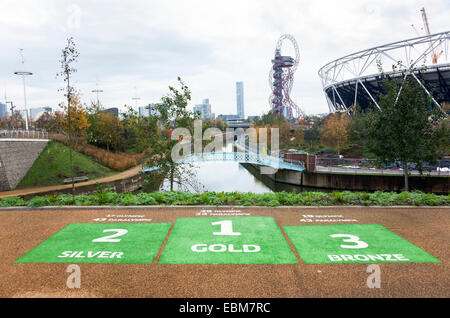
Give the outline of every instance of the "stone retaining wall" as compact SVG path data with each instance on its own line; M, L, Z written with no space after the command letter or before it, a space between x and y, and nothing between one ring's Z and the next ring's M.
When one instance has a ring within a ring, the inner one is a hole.
M13 190L20 182L32 166L34 162L45 147L49 140L27 139L0 139L0 191L4 191Z

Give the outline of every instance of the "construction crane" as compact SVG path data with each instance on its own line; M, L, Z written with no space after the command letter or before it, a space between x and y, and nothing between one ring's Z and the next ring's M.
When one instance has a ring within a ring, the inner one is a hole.
M430 35L431 34L427 16L425 10L424 6L420 11L421 11L424 28L426 35ZM442 55L443 51L442 49L441 51L440 42L436 50L434 47L432 50L432 54L431 52L432 58L432 62L433 64L437 64L438 60L438 58ZM430 46L431 48L432 44L430 41ZM440 52L438 53L436 52L440 50Z

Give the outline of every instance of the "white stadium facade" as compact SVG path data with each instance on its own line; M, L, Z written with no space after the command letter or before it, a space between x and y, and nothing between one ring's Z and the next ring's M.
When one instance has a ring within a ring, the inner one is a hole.
M360 51L335 60L320 68L319 73L330 112L348 112L354 104L364 108L372 107L379 108L378 101L379 94L383 93L382 78L383 73L389 78L396 78L400 84L407 76L413 77L417 82L432 99L436 107L442 108L442 103L450 103L450 54L449 49L450 31L413 38L383 45Z

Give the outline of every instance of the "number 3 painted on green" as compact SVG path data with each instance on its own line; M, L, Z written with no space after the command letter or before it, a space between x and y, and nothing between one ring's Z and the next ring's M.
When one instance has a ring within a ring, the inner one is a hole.
M340 247L343 248L356 249L367 248L368 246L369 245L365 242L359 240L361 239L357 236L346 234L332 234L334 235L330 235L330 237L335 238L342 238L346 237L347 239L342 240L345 242L354 243L356 243L356 245L349 245L341 244Z

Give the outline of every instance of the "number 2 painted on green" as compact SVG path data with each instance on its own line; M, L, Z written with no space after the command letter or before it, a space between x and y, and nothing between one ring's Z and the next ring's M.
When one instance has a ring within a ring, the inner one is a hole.
M122 236L128 233L128 230L122 229L106 229L102 231L105 232L116 232L115 234L99 238L92 240L92 242L119 242L122 240L117 238L116 237Z

